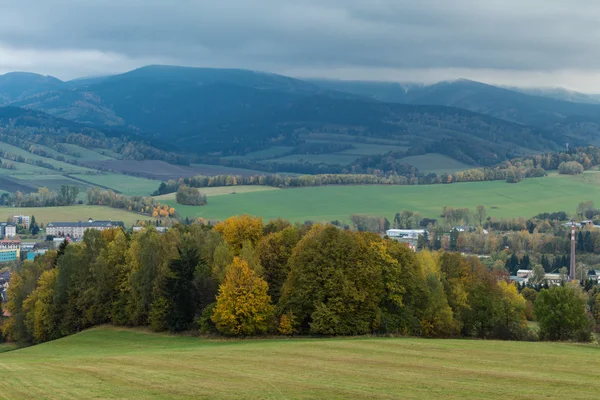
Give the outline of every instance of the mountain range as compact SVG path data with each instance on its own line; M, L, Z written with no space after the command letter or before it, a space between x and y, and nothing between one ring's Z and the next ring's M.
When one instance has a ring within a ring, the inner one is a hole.
M49 115L38 114L38 123L68 126L67 120L104 132L116 132L173 152L193 160L210 158L215 162L233 162L226 157L240 157L275 147L288 149L286 154L305 154L308 143L346 143L346 148L357 148L360 143L385 143L394 149L396 158L431 153L441 153L471 165L490 165L520 154L559 149L567 142L576 145L600 143L600 98L566 90L541 90L504 88L467 80L444 82L431 85L327 80L303 80L274 74L234 69L217 69L162 66L148 66L119 75L64 81L51 77L28 73L11 73L0 76L0 105L32 110ZM249 156L244 160L254 168L270 161ZM347 154L377 155L375 151L369 153L343 150ZM0 128L9 122L0 118ZM376 151L385 152L385 145Z

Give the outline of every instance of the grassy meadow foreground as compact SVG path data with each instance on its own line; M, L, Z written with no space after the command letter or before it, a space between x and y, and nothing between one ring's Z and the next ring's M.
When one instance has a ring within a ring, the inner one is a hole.
M232 215L245 214L260 216L267 220L279 217L300 222L307 220L319 221L348 220L352 214L361 214L383 216L391 220L396 212L406 209L420 212L425 216L437 218L443 206L475 208L478 204L484 204L493 217L531 217L541 212L564 211L573 212L579 202L600 198L600 173L591 171L578 176L566 176L553 173L544 178L526 179L517 184L510 184L503 181L472 182L447 185L397 186L328 186L242 193L220 196L211 200L210 188L199 190L207 192L208 205L200 207L178 205L173 198L164 202L175 207L182 216L224 219ZM233 187L227 187L229 193L233 192Z
M597 372L600 368L600 348L595 345L459 340L433 340L406 338L355 338L255 340L223 340L170 336L116 328L101 327L52 342L0 354L0 366L3 377L0 389L3 398L38 399L119 398L161 399L224 398L236 399L251 398L273 399L330 398L490 399L505 398L545 399L550 398L595 399L600 388Z

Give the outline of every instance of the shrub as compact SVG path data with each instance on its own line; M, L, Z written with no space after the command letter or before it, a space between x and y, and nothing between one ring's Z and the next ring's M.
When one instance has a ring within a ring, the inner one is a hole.
M207 204L207 199L205 194L201 193L198 189L190 187L185 185L181 185L177 190L176 199L177 203L184 205L198 206L202 206Z
M583 173L584 169L584 167L579 163L575 161L571 161L569 162L564 162L559 165L558 170L560 174L577 175Z

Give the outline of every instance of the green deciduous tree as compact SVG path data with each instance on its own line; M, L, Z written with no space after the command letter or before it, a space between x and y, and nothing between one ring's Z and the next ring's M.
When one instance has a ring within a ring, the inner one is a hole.
M558 341L568 340L589 341L592 324L586 310L586 302L572 285L565 286L554 286L548 289L544 289L538 294L534 304L534 315L540 326L540 337L545 340Z
M263 269L263 277L269 286L269 294L275 304L279 301L281 290L289 272L288 261L292 254L293 250L301 238L299 229L292 227L288 227L283 230L264 237L257 247L257 251L259 258L259 262Z
M283 310L293 313L300 331L306 333L346 335L372 332L377 323L378 308L382 291L381 267L374 256L365 234L343 231L331 226L315 225L298 244L290 259L290 272L282 293L280 305Z

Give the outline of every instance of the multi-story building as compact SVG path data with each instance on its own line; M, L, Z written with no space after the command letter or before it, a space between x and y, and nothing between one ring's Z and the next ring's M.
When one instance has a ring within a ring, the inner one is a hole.
M14 238L16 235L16 226L5 222L1 223L0 224L0 237L7 238Z
M30 228L30 218L29 216L19 215L13 217L13 224L17 225L21 225L25 226L26 230Z
M0 263L19 260L20 258L20 251L21 243L20 241L6 240L2 240L0 243Z
M85 231L89 229L93 229L101 231L117 227L124 227L124 223L120 221L95 221L90 218L89 220L84 222L80 221L76 222L51 222L46 225L46 234L57 237L64 237L79 238L83 237Z

